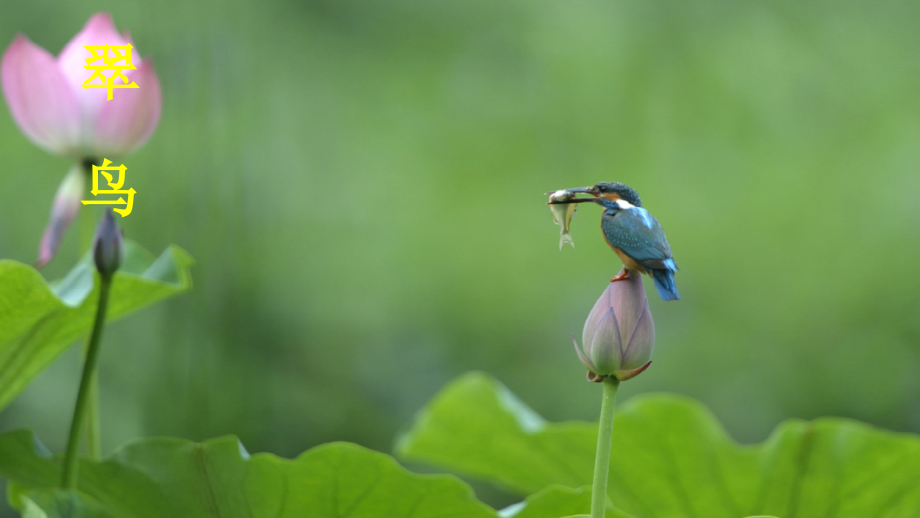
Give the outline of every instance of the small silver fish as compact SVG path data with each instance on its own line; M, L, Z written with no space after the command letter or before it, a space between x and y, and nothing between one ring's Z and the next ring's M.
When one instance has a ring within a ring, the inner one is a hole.
M570 233L569 226L572 219L577 209L577 204L571 203L569 204L550 204L553 217L555 223L560 226L560 235L559 248L562 249L565 243L570 243L574 249L574 243ZM559 190L552 193L549 198L549 202L560 201L565 201L575 198L575 194L565 190Z

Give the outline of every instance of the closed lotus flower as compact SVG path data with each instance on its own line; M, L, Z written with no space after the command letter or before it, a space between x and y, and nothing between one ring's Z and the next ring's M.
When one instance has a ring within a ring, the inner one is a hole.
M112 211L107 209L104 217L97 227L93 245L93 256L96 269L101 275L111 277L119 268L123 261L124 251L124 245L123 232L118 226Z
M650 360L654 346L655 334L654 324L641 278L631 273L627 279L611 282L593 307L586 321L583 333L583 352L575 342L575 347L580 359L589 370L588 377L590 381L600 381L607 376L612 376L622 382L643 372L651 364Z
M94 161L129 154L144 144L156 129L161 109L161 93L158 79L150 59L142 59L136 48L132 50L132 62L137 69L123 72L138 88L115 89L112 100L106 100L107 92L105 88L82 88L92 72L84 68L90 53L84 46L133 44L128 33L119 34L109 14L101 13L92 16L85 26L65 47L57 58L22 35L18 35L4 53L0 70L4 95L13 117L23 133L37 145L53 153L73 158L80 168L87 169ZM85 186L84 174L72 171L65 179L52 206L52 216L42 241L38 265L47 263L55 253L65 230L77 213Z

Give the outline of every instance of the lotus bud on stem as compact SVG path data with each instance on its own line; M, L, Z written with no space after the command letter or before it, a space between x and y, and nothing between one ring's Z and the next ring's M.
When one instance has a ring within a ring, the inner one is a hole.
M97 367L110 290L115 273L121 265L124 252L123 235L115 220L111 210L107 210L97 229L92 248L94 262L100 278L100 286L95 319L85 359L79 390L69 434L61 484L64 489L75 489L77 485L79 448L81 431L88 412L93 377Z
M655 339L654 325L641 279L635 274L629 273L628 278L609 284L590 312L583 331L583 352L573 337L577 354L588 370L587 380L604 384L593 485L591 518L604 518L616 394L620 383L641 374L649 367Z

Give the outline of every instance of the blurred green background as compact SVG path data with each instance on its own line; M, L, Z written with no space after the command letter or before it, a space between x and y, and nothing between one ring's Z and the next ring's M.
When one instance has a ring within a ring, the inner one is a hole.
M624 398L647 391L674 391L703 400L739 441L761 441L782 418L844 415L896 430L920 432L920 207L920 3L899 1L495 1L111 2L4 2L0 41L5 46L19 31L56 54L95 11L110 11L120 29L130 29L140 54L153 57L164 91L163 119L149 144L124 160L138 196L124 233L158 254L170 242L186 248L196 259L194 291L118 322L107 331L101 369L104 450L137 436L174 435L196 439L237 433L250 450L292 456L323 441L349 440L386 452L417 410L446 382L469 369L489 370L549 420L597 418L599 386L586 382L570 341L620 263L599 234L599 208L582 206L572 223L576 248L560 250L544 192L609 180L631 184L666 229L679 266L680 303L662 303L646 279L659 336L653 367L621 390ZM70 165L30 144L3 107L0 120L0 257L33 262L55 189ZM79 376L79 351L74 347L0 415L1 429L32 427L56 452L62 450ZM92 227L100 214L86 211L45 273L55 279L78 259L80 224Z

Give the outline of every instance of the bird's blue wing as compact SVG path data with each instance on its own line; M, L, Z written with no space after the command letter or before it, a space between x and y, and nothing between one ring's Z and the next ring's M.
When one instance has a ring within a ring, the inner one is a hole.
M661 226L657 220L643 208L635 207L617 211L606 211L602 219L602 229L609 243L617 247L637 262L648 268L676 271L676 265L673 260L670 247Z

